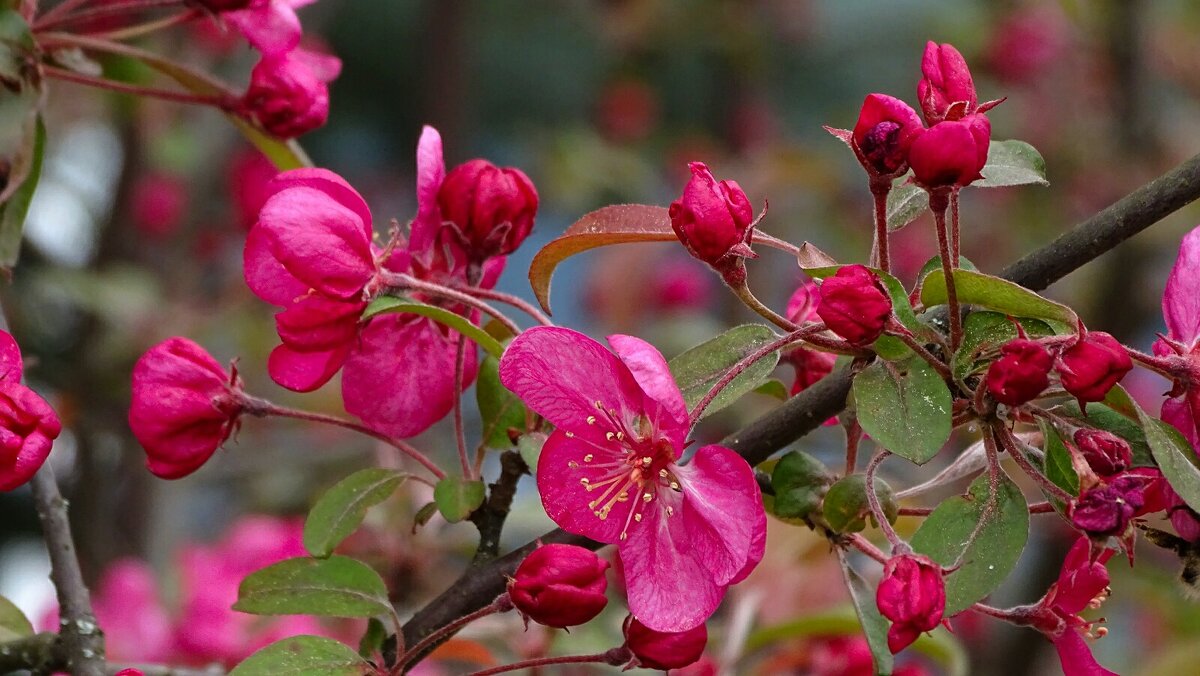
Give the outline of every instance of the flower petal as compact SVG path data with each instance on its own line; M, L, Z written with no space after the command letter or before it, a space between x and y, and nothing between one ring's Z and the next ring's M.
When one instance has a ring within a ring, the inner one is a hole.
M419 141L416 154L417 174L416 192L418 207L417 212L411 227L409 249L419 255L423 253L432 246L436 233L443 223L437 198L446 173L443 157L443 144L439 133L433 126L425 125Z
M13 336L6 331L0 330L0 380L10 380L19 383L23 372L23 363L20 349Z
M672 428L681 428L678 441L680 446L686 436L689 419L687 405L664 357L652 344L633 336L614 334L606 338L618 357L629 369L643 391L666 409L675 420L669 421L664 420L661 429L669 434Z
M645 410L646 395L624 363L599 343L579 332L559 327L536 327L522 333L507 348L499 364L500 381L531 408L557 427L574 432L588 429L587 418L597 413L597 402L624 421L631 421L638 415L655 413Z
M355 213L366 226L365 233L370 236L371 213L364 199L348 182L339 175L329 170L320 168L301 168L279 173L268 185L272 195L293 187L304 187L323 192L339 204Z
M369 426L386 434L406 438L420 433L449 413L455 398L454 378L458 333L443 333L443 329L431 320L398 314L374 318L361 332L359 344L351 353L344 366L342 389L346 410L359 417ZM473 382L476 372L476 352L473 344L468 342L464 367L464 387Z
M1172 425L1182 433L1194 447L1200 446L1200 431L1198 431L1196 417L1192 408L1189 404L1189 397L1185 396L1165 400L1162 405L1160 415L1162 420Z
M727 585L741 574L750 560L755 536L764 523L764 509L752 469L742 457L727 448L711 445L700 448L690 463L674 469L683 493L682 519L689 548L708 570L716 584Z
M1178 256L1167 281L1162 300L1163 315L1170 337L1190 345L1200 336L1200 227L1196 227L1183 237Z
M537 482L543 505L549 517L564 530L606 543L616 543L628 520L628 512L634 505L633 501L617 502L606 519L599 519L590 503L603 495L603 488L590 491L581 483L583 478L597 484L612 468L596 470L593 465L623 460L626 454L616 443L608 442L596 428L589 428L570 438L564 430L557 430L550 435L543 447L538 461ZM630 524L630 530L640 529L644 524Z
M1059 656L1064 676L1119 676L1119 675L1099 665L1081 633L1073 628L1068 627L1061 636L1052 641Z
M298 392L309 392L317 389L329 381L343 365L350 350L350 345L340 346L328 350L308 351L298 351L286 345L279 345L271 353L268 360L268 371L272 379L278 384L288 389Z
M299 44L302 33L302 27L298 17L290 4L276 0L271 0L263 3L254 3L245 9L223 13L223 17L241 33L251 45L265 55L277 55L291 51Z
M265 229L258 227L252 227L247 237L243 253L244 277L248 286L255 295L274 305L287 306L308 292L308 286L301 282L285 269L272 253L270 239Z

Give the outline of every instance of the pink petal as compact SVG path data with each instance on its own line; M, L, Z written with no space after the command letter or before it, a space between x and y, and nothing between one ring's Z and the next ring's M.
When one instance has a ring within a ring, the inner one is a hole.
M331 82L339 76L342 69L342 62L337 56L301 48L297 48L290 53L290 57L300 63L312 73L321 82Z
M425 125L417 147L417 178L416 193L418 205L417 213L411 227L409 249L419 255L424 253L432 246L434 238L443 223L437 198L446 173L443 157L443 144L439 133L433 126Z
M580 480L585 478L594 483L602 479L611 468L600 470L591 469L596 464L625 460L626 452L616 443L607 441L596 427L586 427L570 438L563 429L554 431L545 442L538 460L537 482L542 502L548 516L564 530L606 543L617 543L627 523L629 510L634 506L633 500L615 503L612 512L603 520L594 514L595 509L590 503L600 497L604 489L589 491ZM629 531L643 529L645 524L629 523ZM589 453L593 458L585 460Z
M270 0L266 3L250 5L247 9L223 13L223 17L241 33L253 47L257 49L265 56L278 55L291 51L299 44L302 33L302 29L299 19L294 10L288 3L277 0Z
M361 333L359 345L352 351L344 366L342 389L346 410L359 417L369 426L384 433L403 438L417 435L447 415L453 407L455 363L458 333L445 334L440 326L428 319L391 315L373 319ZM464 387L472 382L476 372L476 354L473 344L467 342L464 372Z
M741 574L751 558L753 542L758 532L765 527L764 509L752 469L742 457L727 448L711 445L700 448L690 463L675 469L683 494L682 520L689 548L704 565L717 585L727 585Z
M354 212L366 226L364 230L369 239L372 216L368 206L360 194L344 179L334 172L320 168L301 168L279 173L267 186L273 195L293 187L304 187L323 192L339 204Z
M1064 676L1120 676L1116 673L1102 667L1096 660L1081 633L1073 628L1068 627L1061 636L1053 641L1059 656Z
M1090 561L1091 541L1086 537L1079 537L1065 558L1056 586L1056 591L1052 603L1053 608L1067 615L1074 615L1080 612L1099 594L1108 586L1110 577L1105 565L1116 551L1108 548L1094 561Z
M678 439L672 439L681 447L688 430L688 410L682 394L670 371L666 360L654 346L647 342L632 336L615 334L607 337L608 342L621 360L629 369L643 391L666 409L675 420L662 420L659 429L670 434L674 430Z
M761 561L765 554L766 536L766 518L764 509L755 525L752 537L750 551L746 562L741 571L730 580L729 586L736 585L749 576Z
M350 351L349 345L339 347L326 351L297 351L285 345L279 345L271 352L268 362L268 372L274 381L285 388L298 392L309 392L317 389L330 380L344 364Z
M1172 425L1182 433L1194 447L1200 446L1200 430L1198 430L1196 417L1189 403L1189 397L1184 396L1165 400L1162 405L1160 415L1162 420Z
M629 610L641 623L657 632L683 632L700 625L718 608L725 592L725 586L717 583L689 540L690 535L678 513L683 501L679 495L671 491L660 491L654 504L659 508L644 510L645 518L640 528L632 529L628 538L619 548L625 574ZM669 505L676 509L674 516L667 516L665 507Z
M275 257L271 250L270 238L264 228L253 227L248 234L243 253L244 275L247 285L256 296L274 305L287 306L308 292L309 287L294 277Z
M607 410L613 410L618 419L629 422L643 413L655 419L654 412L645 410L646 396L625 364L599 343L581 333L560 327L536 327L522 333L507 348L499 366L500 382L520 397L527 405L557 427L569 431L587 429L587 417L597 414L597 401Z
M20 349L13 336L6 331L0 330L0 380L11 380L19 383L23 372L23 364Z
M1200 226L1186 234L1181 243L1178 256L1167 281L1162 300L1162 308L1170 338L1189 344L1193 344L1200 335Z

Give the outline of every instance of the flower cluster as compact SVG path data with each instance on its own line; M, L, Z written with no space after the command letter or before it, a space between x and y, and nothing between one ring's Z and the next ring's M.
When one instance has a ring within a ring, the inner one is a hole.
M1111 389L1132 369L1132 361L1126 349L1109 334L1102 332L1081 332L1077 339L1068 344L1049 350L1039 341L1021 337L1008 342L1001 347L999 358L992 362L987 371L986 380L988 391L996 401L1012 406L1019 406L1039 397L1049 386L1051 370L1057 371L1062 388L1077 399L1081 406L1103 400Z

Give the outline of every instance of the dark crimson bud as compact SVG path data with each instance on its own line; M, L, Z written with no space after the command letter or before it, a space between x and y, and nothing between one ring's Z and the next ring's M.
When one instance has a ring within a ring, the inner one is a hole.
M940 565L924 555L906 554L891 557L885 565L882 578L877 591L877 606L881 614L892 622L888 635L888 645L892 653L897 653L915 641L921 633L934 629L942 620L946 601L945 586Z
M524 615L540 624L562 628L584 624L599 614L607 603L606 591L607 583L605 572L610 564L591 551L579 546L560 544L549 544L537 548L522 561L508 587L513 605Z
M874 93L866 96L851 137L866 170L873 175L891 175L902 173L908 164L907 155L914 138L921 132L922 125L917 113L903 101L887 95Z
M738 267L743 281L745 273L741 258L756 257L750 248L754 216L751 203L736 181L724 180L718 182L703 162L693 162L689 165L692 175L681 197L670 205L669 214L673 230L681 242L693 256L713 267L729 280L731 272L736 276Z
M700 659L707 642L707 631L704 624L683 632L673 633L659 632L648 628L634 618L630 617L625 630L626 645L634 655L639 666L650 669L670 670L682 668L692 664Z
M981 172L987 162L991 132L990 123L984 114L975 114L958 120L943 122L918 132L909 150L908 160L917 183L926 188L963 187L982 177Z
M1132 463L1132 451L1128 442L1109 432L1097 429L1081 428L1074 433L1074 440L1083 457L1094 472L1101 477L1107 478L1125 471Z
M989 393L999 402L1012 406L1018 406L1035 398L1049 386L1048 374L1052 366L1053 360L1049 352L1037 342L1025 339L1015 339L1001 347L1001 356L991 364L987 372L986 381Z
M1068 507L1068 516L1075 527L1093 537L1105 537L1124 533L1130 521L1142 507L1145 501L1144 493L1145 483L1144 478L1133 476L1119 476L1109 484L1097 487L1086 491Z
M1064 350L1060 356L1057 366L1063 388L1083 404L1103 400L1111 388L1121 380L1132 368L1132 360L1123 346L1109 334L1102 332L1089 332L1077 342Z
M532 230L538 205L538 194L531 180L517 168L500 168L483 159L474 159L456 167L448 173L438 192L437 200L444 219L456 225L472 255L478 260L510 254L522 243Z
M885 325L892 312L892 302L878 276L867 267L855 264L842 267L835 275L824 280L819 289L820 300L815 312L831 331L854 345L867 345L875 341L882 333Z

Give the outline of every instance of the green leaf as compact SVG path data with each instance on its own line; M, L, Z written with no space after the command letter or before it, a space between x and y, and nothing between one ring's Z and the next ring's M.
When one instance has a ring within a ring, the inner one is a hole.
M360 526L369 508L388 498L409 475L394 470L378 468L371 468L355 472L328 490L319 498L310 511L304 526L303 540L306 550L313 556L323 558L329 556L340 543Z
M890 191L887 197L886 216L887 227L890 232L896 231L915 220L929 208L928 197L925 190L910 182L911 172L894 180Z
M1149 416L1139 406L1137 410L1152 454L1164 477L1177 494L1194 510L1200 511L1200 469L1197 469L1195 452L1191 445L1173 425Z
M447 476L438 482L434 490L434 501L445 519L451 523L457 523L467 518L474 511L483 504L485 497L485 484L481 481L469 481L457 476Z
M1019 140L994 140L990 143L987 162L981 172L984 178L971 183L972 187L991 188L1033 184L1047 185L1045 161L1038 151L1030 144Z
M979 358L988 350L997 350L1004 344L1018 337L1016 326L1005 314L988 311L976 311L968 314L963 324L963 338L958 351L952 358L951 367L955 378L960 381L973 374L984 370L991 360ZM1053 335L1054 331L1048 324L1040 320L1026 318L1020 322L1027 335L1033 337Z
M838 533L854 533L866 529L866 520L870 513L867 495L865 474L853 474L839 480L829 487L822 505L822 513L830 529ZM898 506L889 485L877 477L875 483L875 491L885 515L890 523L894 523L898 515Z
M410 299L392 296L379 296L369 303L362 316L364 320L385 313L407 313L420 315L446 326L463 335L489 353L497 358L502 356L504 348L498 341L481 328L471 323L469 319L447 309L414 301Z
M1045 298L1028 289L1004 279L964 269L955 269L953 273L958 302L976 305L1008 315L1053 320L1076 326L1078 318L1069 307ZM921 301L927 307L946 304L946 286L943 271L937 269L926 277L921 290Z
M382 650L384 643L388 636L386 627L378 618L370 618L365 631L359 642L358 654L365 659L371 659Z
M943 501L925 520L909 541L915 551L927 555L942 566L951 566L961 559L962 566L945 577L947 601L944 616L949 617L969 607L996 589L1011 572L1019 559L1028 538L1029 520L1027 504L1020 490L1010 479L1002 475L997 491L997 502L988 519L983 522L975 539L964 552L964 547L984 515L989 495L987 474L972 482L967 496L956 496Z
M952 397L947 385L933 368L917 356L901 363L873 362L854 378L852 389L855 398L858 418L863 430L882 447L917 464L923 464L936 456L950 435Z
M1102 402L1088 404L1085 416L1075 400L1065 402L1052 410L1056 413L1085 425L1108 431L1122 438L1130 444L1133 457L1133 466L1151 466L1155 464L1145 432L1139 423ZM1110 396L1121 387L1117 385L1109 391ZM1118 397L1129 397L1122 388Z
M725 374L741 360L779 337L766 325L749 324L736 327L677 356L669 362L669 367L682 392L689 410L696 405ZM779 353L775 351L752 364L728 384L709 404L702 417L706 417L733 403L742 396L752 391L768 379L778 363Z
M10 9L0 10L0 82L14 91L25 85L30 73L27 63L36 53L36 45L28 24L19 12Z
M799 451L793 451L784 455L775 465L772 471L772 486L774 494L770 512L778 518L794 525L809 525L811 516L819 512L822 502L829 486L835 481L835 477L824 464L809 454ZM764 504L768 496L764 496Z
M849 565L842 550L838 549L838 555L846 585L872 655L876 676L889 676L893 669L893 656L887 644L887 634L891 624L879 612L875 599L875 590L855 571Z
M788 387L780 380L775 378L771 378L752 390L756 393L760 394L783 401L789 398L790 394Z
M258 651L243 661L230 672L229 676L355 676L373 673L373 668L351 648L333 639L314 636L295 636L274 643Z
M7 642L31 636L35 633L30 622L20 609L7 598L0 596L0 643Z
M667 208L640 204L611 205L586 214L566 229L563 235L546 244L534 257L530 265L529 279L535 295L543 309L550 315L550 296L552 276L557 265L567 258L590 249L621 243L678 241L672 228Z
M520 436L517 446L518 451L528 468L536 475L536 470L541 450L547 438L546 434L539 432L533 432Z
M419 509L414 517L414 521L411 533L416 534L417 530L427 524L438 512L438 507L436 502L428 502Z
M362 562L344 556L332 556L326 559L299 557L285 560L252 573L243 580L238 591L238 600L233 609L242 612L260 615L309 615L343 617L369 617L392 612L384 583L375 571Z
M501 384L498 373L498 359L489 355L479 363L478 372L475 388L476 401L479 409L482 423L482 439L485 446L495 449L508 449L514 447L508 432L511 427L523 432L525 430L526 410L521 400Z
M1071 455L1055 427L1044 420L1039 420L1044 440L1044 449L1045 455L1044 466L1046 477L1052 482L1072 495L1078 496L1080 489L1080 480L1072 462Z
M38 116L35 123L33 143L28 171L20 185L0 207L0 269L8 270L14 267L18 261L26 216L40 178L46 134L42 118Z

